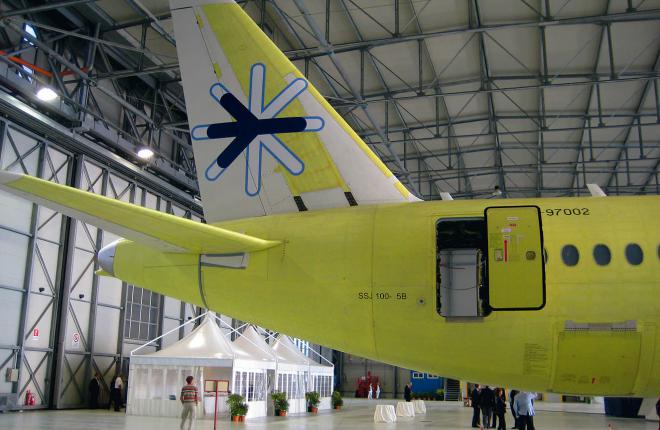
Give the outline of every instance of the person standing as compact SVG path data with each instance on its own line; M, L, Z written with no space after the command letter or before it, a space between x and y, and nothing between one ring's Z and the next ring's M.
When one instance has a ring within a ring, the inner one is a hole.
M498 416L496 412L497 400L500 396L500 391L501 393L501 397L504 403L504 410L506 410L506 394L504 389L502 388L495 388L494 392L495 394L495 404L493 410L491 425L492 429L498 427Z
M367 397L370 401L373 397L373 388L372 384L369 384L369 388Z
M91 409L98 409L98 400L100 389L100 375L96 371L94 375L90 381L88 385L89 397L89 404Z
M511 413L513 415L514 421L514 427L511 428L514 429L518 429L519 427L518 418L517 413L514 407L514 400L516 396L519 392L518 390L512 389L510 392L509 401Z
M481 409L482 415L483 424L484 428L491 428L491 422L493 411L495 404L495 395L493 390L488 386L487 386L481 390L479 401L479 405Z
M506 402L505 393L503 388L499 388L496 390L495 409L495 417L497 417L497 424L498 422L497 430L506 430L505 411L506 413ZM493 429L495 426L495 422L493 422Z
M122 406L123 401L122 400L123 381L119 373L113 381L113 394L114 410L118 412Z
M412 383L410 382L408 382L405 387L404 390L404 398L406 402L410 402L412 398Z
M379 399L380 398L381 390L380 384L378 382L376 390L376 399Z
M115 398L114 391L114 387L115 381L117 376L115 375L116 376L112 377L109 385L109 392L108 407L107 405L108 410L112 408L112 405Z
M519 430L535 430L533 419L535 413L533 404L533 400L537 398L537 393L521 392L515 396L514 407L518 416Z
M193 383L194 378L191 376L186 377L186 385L183 386L181 390L180 400L182 404L183 408L181 416L181 420L180 429L183 430L186 419L189 419L188 430L192 430L196 417L196 410L199 400L198 389Z
M470 394L470 399L473 410L472 427L477 429L480 425L480 399L481 389L479 384L475 384Z

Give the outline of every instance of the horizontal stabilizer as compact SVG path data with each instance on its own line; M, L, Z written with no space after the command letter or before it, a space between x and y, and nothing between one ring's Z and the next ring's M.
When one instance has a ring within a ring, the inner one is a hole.
M281 242L265 240L138 206L26 175L0 171L0 189L103 229L130 240L160 249L175 252L190 252L204 254L230 254L257 251L278 245Z

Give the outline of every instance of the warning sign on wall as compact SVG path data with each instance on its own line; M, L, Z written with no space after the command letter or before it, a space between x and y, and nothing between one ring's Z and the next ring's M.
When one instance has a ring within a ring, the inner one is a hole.
M35 341L39 339L40 332L38 327L35 327L33 330L32 335L34 341L35 339Z
M74 332L72 336L72 347L75 348L79 348L80 346L80 335L78 332Z

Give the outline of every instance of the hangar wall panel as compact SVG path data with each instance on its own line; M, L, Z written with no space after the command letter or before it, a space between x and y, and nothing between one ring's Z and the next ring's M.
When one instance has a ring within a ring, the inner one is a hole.
M18 198L0 192L0 205L3 209L0 221L0 301L3 305L2 326L0 333L0 372L4 375L7 368L18 369L18 380L12 383L3 379L0 385L0 391L18 393L19 399L23 399L27 390L35 394L37 406L49 403L49 377L52 370L54 327L53 321L58 301L58 277L63 248L62 234L63 218L53 211L40 207ZM66 183L71 163L71 155L60 150L27 131L3 122L0 143L0 168L19 173L26 173L59 183Z
M127 285L116 279L95 276L94 271L98 268L93 256L97 249L119 238L115 235L101 231L90 225L64 217L57 212L31 204L25 200L0 192L0 301L3 305L0 335L0 374L4 376L8 368L18 369L18 381L11 383L0 377L0 393L18 393L20 408L24 408L25 393L29 389L36 397L36 408L52 406L59 408L84 407L87 403L87 382L96 371L103 375L102 401L107 401L107 387L117 368L127 370L127 355L145 341L124 338L126 291ZM63 150L58 145L9 122L0 121L0 168L36 176L128 202L132 202L199 221L200 217L144 187L140 182L121 176L108 167L99 165L92 159ZM171 298L158 296L156 306L156 335L172 329L199 313L196 308ZM152 351L177 340L192 329L192 324L185 330L177 330L154 346Z

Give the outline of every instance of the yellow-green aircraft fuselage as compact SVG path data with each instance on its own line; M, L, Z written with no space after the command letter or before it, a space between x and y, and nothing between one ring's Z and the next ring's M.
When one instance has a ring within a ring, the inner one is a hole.
M377 205L268 216L222 223L218 227L282 243L262 251L233 255L207 255L161 252L126 240L116 245L112 274L128 282L288 334L304 338L335 349L408 368L469 380L539 391L581 394L655 396L660 395L659 268L660 199L656 197L594 197L523 200L485 200ZM477 265L460 263L474 259Z

